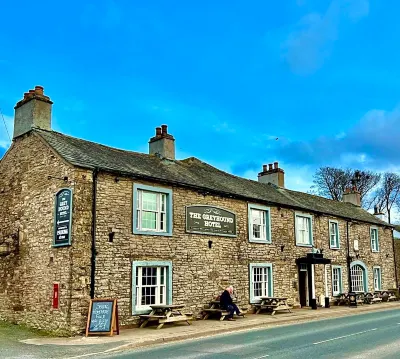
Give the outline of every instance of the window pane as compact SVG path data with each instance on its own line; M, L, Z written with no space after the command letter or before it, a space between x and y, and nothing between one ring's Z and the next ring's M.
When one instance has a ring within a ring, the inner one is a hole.
M142 194L142 209L145 210L152 211L156 211L157 209L157 193L143 191Z
M142 212L142 229L156 229L156 213L152 212Z
M136 272L140 279L136 280L137 289L136 290L137 299L136 304L139 308L141 306L146 307L150 305L159 304L166 304L167 292L166 293L167 288L165 284L166 281L167 267L139 267Z
M364 292L364 270L360 265L356 265L351 268L351 277L352 287L353 291L360 292Z

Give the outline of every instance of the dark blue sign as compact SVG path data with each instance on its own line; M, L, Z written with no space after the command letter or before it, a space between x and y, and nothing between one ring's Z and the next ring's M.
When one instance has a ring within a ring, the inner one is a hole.
M91 309L89 323L89 327L88 332L102 332L100 333L110 332L112 328L112 319L113 313L114 299L109 301L93 301Z
M54 234L54 246L63 246L71 244L71 235L72 213L72 189L61 189L56 195L54 226L55 229Z

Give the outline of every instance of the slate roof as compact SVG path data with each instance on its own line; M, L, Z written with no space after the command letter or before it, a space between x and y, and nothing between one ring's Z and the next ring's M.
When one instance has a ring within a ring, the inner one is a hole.
M389 225L361 208L351 204L335 201L321 197L278 187L270 184L265 184L235 176L218 169L193 157L182 160L170 160L162 159L157 156L122 150L72 137L53 131L36 129L32 131L41 137L62 157L71 164L80 167L91 169L97 168L102 170L124 175L182 186L198 189L202 191L221 194L227 196L256 201L262 203L335 216L382 225Z

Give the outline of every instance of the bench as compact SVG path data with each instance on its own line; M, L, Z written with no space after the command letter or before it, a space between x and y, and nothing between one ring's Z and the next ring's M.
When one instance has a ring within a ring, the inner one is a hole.
M214 314L216 313L220 314L220 321L222 321L226 318L225 317L229 315L229 311L228 313L226 310L218 308L206 308L202 311L206 313L202 319L205 320L209 318L210 314Z
M292 313L290 307L287 302L287 298L285 297L260 297L260 303L253 304L256 310L255 314L259 314L261 310L266 309L269 311L271 311L271 315L275 315L276 312L282 310L286 310L290 312L288 313Z
M211 301L208 306L203 309L202 312L203 316L202 319L204 320L208 319L211 315L218 314L220 317L220 321L223 321L229 314L229 313L226 309L222 309L220 306L219 296L217 298ZM241 308L240 310L241 314L238 316L244 317L247 312L247 308Z
M157 329L161 329L165 323L183 322L184 321L190 325L190 321L194 319L192 313L188 313L182 314L180 310L185 305L175 305L155 305L149 306L152 308L152 312L150 314L140 315L139 316L142 322L139 328L144 328L151 321L157 321L158 323Z

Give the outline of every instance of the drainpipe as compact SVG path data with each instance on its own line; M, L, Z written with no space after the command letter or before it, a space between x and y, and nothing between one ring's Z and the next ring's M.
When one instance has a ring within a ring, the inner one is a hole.
M396 254L395 249L395 245L394 232L392 228L392 248L393 250L394 266L395 273L396 289L400 290L399 289L398 276L397 269Z
M349 221L346 221L347 228L346 228L347 246L347 260L348 278L348 292L352 292L351 284L351 280L350 265L351 263L350 258L350 254L349 235Z
M92 225L91 232L92 236L91 247L91 274L90 295L93 300L95 293L95 274L96 266L95 268L96 262L96 204L97 188L98 168L93 169L92 180Z

